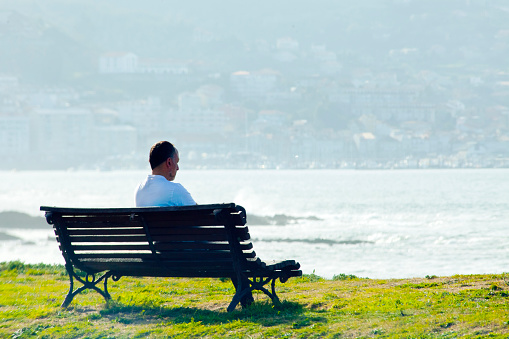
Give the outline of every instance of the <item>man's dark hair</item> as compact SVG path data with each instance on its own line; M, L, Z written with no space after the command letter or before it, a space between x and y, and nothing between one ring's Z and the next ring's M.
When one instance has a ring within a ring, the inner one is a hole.
M173 158L176 151L176 149L173 144L167 141L161 141L154 144L151 148L149 158L150 165L152 169L156 168L158 166L169 158Z

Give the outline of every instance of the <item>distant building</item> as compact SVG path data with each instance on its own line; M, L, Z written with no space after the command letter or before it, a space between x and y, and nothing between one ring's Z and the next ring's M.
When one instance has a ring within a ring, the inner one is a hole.
M224 111L209 109L194 109L184 108L177 110L169 110L167 113L167 118L164 119L165 130L170 131L175 135L184 135L221 136L224 132L228 122Z
M126 125L110 125L108 126L97 126L93 128L92 148L93 148L95 154L101 156L124 156L132 154L137 148L137 132L134 127Z
M205 107L212 107L217 105L221 105L223 102L224 89L222 87L215 85L203 85L198 88L196 92L201 98L202 106Z
M280 75L279 72L269 69L252 72L244 71L233 72L230 77L230 83L232 91L237 94L246 99L260 99L275 89Z
M122 52L118 53L112 52L102 55L99 59L99 73L106 74L131 74L135 73L140 74L170 74L177 75L188 74L189 70L186 62L169 59L147 58L139 58L136 54L129 52Z
M326 47L322 45L313 45L311 48L311 54L313 58L319 62L335 62L337 61L337 57L336 53L329 51L328 51Z
M155 139L159 138L163 129L163 110L160 98L158 97L148 97L147 99L121 102L116 105L116 109L118 113L118 118L119 124L126 125L136 126L137 134L137 138L139 150L145 149L153 144Z
M0 116L0 155L5 156L16 156L26 154L30 151L30 123L28 117L14 116Z
M364 115L372 115L381 121L392 121L397 122L414 121L435 122L437 108L435 104L425 103L420 101L421 92L419 89L407 88L384 89L378 88L334 88L329 91L329 102L341 105L350 111L351 116L360 117Z
M179 109L180 111L197 110L201 110L202 108L202 98L199 94L193 93L189 93L185 92L187 93L181 93L178 97L178 103Z
M140 58L135 73L157 74L161 74L184 75L189 73L188 65L185 62L168 59L144 58Z
M261 110L258 115L258 119L254 122L257 123L262 123L267 125L270 126L278 128L286 124L287 119L287 115L283 112L275 110Z
M121 73L136 73L138 70L138 63L139 59L137 55L133 53L127 52L110 52L112 53L107 53L101 56L99 60L99 72L104 74Z
M94 153L92 142L92 132L94 125L93 115L91 111L87 109L77 108L68 108L64 109L44 109L36 110L33 115L33 123L34 128L32 132L35 151L41 154L48 154L48 156L60 156L73 158L77 157L90 155Z
M276 51L274 55L275 59L281 62L294 62L297 58L297 54L299 50L299 42L291 37L286 37L277 39L276 46Z
M373 134L369 132L359 133L354 135L354 141L357 148L358 156L361 158L376 158L378 154L377 149L377 142L376 138Z
M60 87L46 87L44 88L40 88L34 91L29 91L26 95L27 102L33 107L41 109L49 109L56 108L69 107L73 103L79 101L80 95L76 90L72 88Z
M287 63L289 63L295 61L297 58L297 56L293 53L286 51L279 51L274 54L274 59L280 62Z
M290 37L285 37L277 39L276 46L278 50L289 51L297 52L299 49L299 42L296 40Z
M320 165L329 166L329 167L339 163L343 160L351 157L351 153L349 147L349 142L343 138L338 137L334 138L324 138L308 136L297 138L292 140L291 148L292 162L296 167L320 167Z
M4 75L0 74L0 91L7 90L11 90L17 88L19 84L19 80L16 76Z

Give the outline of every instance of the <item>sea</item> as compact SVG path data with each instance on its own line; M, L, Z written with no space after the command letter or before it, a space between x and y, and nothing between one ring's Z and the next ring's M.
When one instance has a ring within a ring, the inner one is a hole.
M294 259L299 262L304 273L330 278L340 274L379 279L509 272L509 169L427 169L405 170L200 170L180 169L176 180L185 186L199 204L234 202L247 210L247 220L255 251L262 260ZM43 216L39 209L40 205L67 207L130 207L134 205L134 188L149 172L140 170L120 171L0 171L0 211L17 211L32 216ZM32 229L12 227L0 230L5 235L0 240L0 261L20 260L26 263L64 263L52 229L48 227Z

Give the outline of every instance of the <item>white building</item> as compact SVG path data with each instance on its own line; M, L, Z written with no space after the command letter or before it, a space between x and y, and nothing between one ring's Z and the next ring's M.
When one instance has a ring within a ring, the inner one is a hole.
M168 113L168 119L163 119L167 122L166 126L169 133L181 135L185 134L188 135L215 135L217 136L223 134L228 124L228 120L224 112L224 111L209 109L182 109L180 110L170 110Z
M390 120L399 122L408 121L421 121L433 123L435 122L437 107L435 104L426 103L419 100L422 93L419 89L404 89L400 88L394 89L366 88L333 88L328 92L329 102L342 105L349 108L351 114L360 117L364 115L372 115L381 121L386 121Z
M276 46L278 50L290 51L297 52L299 49L299 42L296 40L290 37L285 37L277 39Z
M283 112L275 110L263 110L258 113L258 117L256 121L253 123L258 124L264 124L270 126L279 128L287 123L287 115Z
M222 104L223 102L224 89L222 87L215 85L203 85L198 88L196 92L201 98L201 102L203 107L211 107Z
M126 125L110 125L108 126L96 126L93 130L92 146L95 154L102 156L116 155L123 156L131 154L137 149L137 132L134 127Z
M90 155L94 153L92 142L92 133L94 122L93 115L90 110L79 108L68 108L64 109L41 109L34 112L33 118L34 126L32 134L35 148L41 154L48 154L48 156L63 156L76 157Z
M6 90L13 89L17 88L19 84L19 81L17 77L13 76L5 75L1 75L0 73L0 91Z
M202 98L199 94L195 93L191 93L185 92L187 93L182 93L178 95L178 102L179 110L201 110L202 106Z
M359 133L354 135L354 142L357 148L358 156L365 158L372 158L377 156L377 140L376 136L369 132Z
M139 59L137 68L135 72L139 73L156 74L163 74L184 75L189 73L189 69L185 62L177 61L169 59L157 59L150 58L146 59Z
M102 55L99 59L99 72L103 74L130 74L134 73L145 74L169 74L180 75L189 73L189 69L186 62L168 59L146 58L139 58L136 54L129 52L110 52Z
M14 116L0 116L0 155L5 156L14 156L24 154L30 151L30 125L28 117Z
M138 145L140 148L145 149L153 144L155 139L159 138L163 129L162 125L163 119L163 112L160 98L156 97L149 97L144 100L128 101L119 103L116 108L118 112L118 117L120 124L130 125L135 126L137 131Z
M232 90L243 98L258 99L266 95L275 89L280 74L276 71L268 69L264 69L264 70L252 72L244 71L233 72L230 77L230 83Z
M127 52L121 52L117 53L113 52L102 55L99 60L99 72L104 74L121 73L136 73L138 70L138 65L139 59L137 55L133 53Z

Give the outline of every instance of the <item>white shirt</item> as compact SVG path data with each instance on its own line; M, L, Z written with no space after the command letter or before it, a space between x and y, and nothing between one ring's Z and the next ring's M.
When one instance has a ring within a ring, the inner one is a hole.
M144 182L140 183L135 192L135 201L136 207L161 206L179 206L196 205L196 203L187 190L180 184L169 181L164 177L160 175L148 175Z

